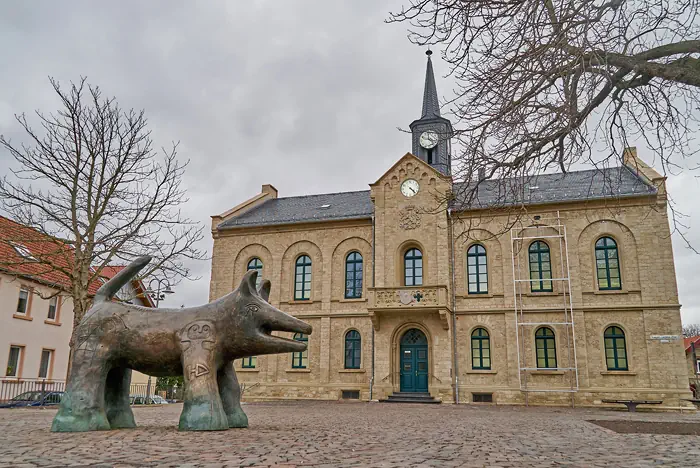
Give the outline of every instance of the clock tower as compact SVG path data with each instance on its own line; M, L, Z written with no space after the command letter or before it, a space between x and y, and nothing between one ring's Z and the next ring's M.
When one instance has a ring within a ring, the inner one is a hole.
M429 164L445 175L451 175L451 147L450 140L453 134L453 129L450 121L440 115L440 110L433 69L431 59L432 51L428 50L425 54L428 56L421 118L410 123L412 135L412 153L416 156Z

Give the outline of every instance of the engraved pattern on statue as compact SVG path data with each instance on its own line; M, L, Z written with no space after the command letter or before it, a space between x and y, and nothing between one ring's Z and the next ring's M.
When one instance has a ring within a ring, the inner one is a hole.
M206 363L210 353L213 348L215 343L214 336L214 327L212 323L207 321L196 321L187 325L181 339L185 359L185 363L191 359L197 361L187 365L185 370L190 379L195 379L209 374L210 370Z
M421 223L421 218L418 212L417 207L410 205L400 211L399 216L399 227L405 230L412 230L420 227Z

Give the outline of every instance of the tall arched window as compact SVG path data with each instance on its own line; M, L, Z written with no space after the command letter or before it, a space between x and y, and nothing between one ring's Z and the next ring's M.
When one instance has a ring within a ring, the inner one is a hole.
M361 364L361 337L359 332L355 330L349 330L345 336L345 369L359 369Z
M404 276L405 280L404 282L405 286L418 286L423 284L423 263L422 252L416 248L410 248L404 255Z
M256 270L258 273L256 281L256 287L259 287L262 281L262 277L263 263L258 257L254 257L248 262L247 269L248 271L252 270Z
M532 243L529 248L529 261L531 292L549 292L553 291L552 282L550 251L549 246L544 242L539 240Z
M484 294L488 293L487 255L486 250L481 244L475 244L468 249L467 256L468 284L468 294Z
M620 327L614 326L610 326L605 330L604 335L606 361L608 371L624 371L628 370L628 365L626 353L626 345L624 332Z
M490 348L490 339L487 330L483 328L476 328L471 335L472 364L472 368L476 370L487 370L491 369Z
M536 346L537 368L548 369L557 368L555 336L553 330L547 327L541 327L536 332L535 340Z
M299 369L306 369L308 366L308 346L307 349L302 352L292 352L292 368ZM296 341L304 342L308 344L308 336L302 333L297 333L292 337Z
M306 300L310 299L311 293L312 269L312 263L310 257L306 255L298 256L295 265L294 300Z
M598 286L600 290L621 290L621 279L617 244L611 237L602 237L596 242L595 249L596 263Z
M362 255L358 252L350 252L346 258L345 292L345 298L351 299L352 298L362 298L363 263Z

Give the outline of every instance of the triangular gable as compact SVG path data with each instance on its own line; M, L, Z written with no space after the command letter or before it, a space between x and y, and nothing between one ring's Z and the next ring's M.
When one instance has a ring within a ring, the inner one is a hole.
M451 182L451 177L446 176L430 165L416 156L409 152L408 152L402 157L394 164L375 182L369 185L370 187L378 185L378 184L398 167L408 159L411 159L411 161L420 165L430 170L437 176L441 179Z

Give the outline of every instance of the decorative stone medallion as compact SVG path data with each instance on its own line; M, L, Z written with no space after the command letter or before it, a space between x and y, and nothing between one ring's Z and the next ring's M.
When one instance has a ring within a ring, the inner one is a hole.
M410 205L400 211L399 216L399 227L405 230L412 230L420 227L421 223L421 218L419 213L417 207Z
M399 302L404 305L408 305L414 302L415 301L413 296L410 291L404 290L400 290L399 293Z

